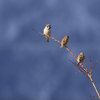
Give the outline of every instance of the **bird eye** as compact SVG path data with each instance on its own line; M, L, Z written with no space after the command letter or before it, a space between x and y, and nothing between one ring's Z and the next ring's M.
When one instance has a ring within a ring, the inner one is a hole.
M52 27L48 26L48 30L49 29Z

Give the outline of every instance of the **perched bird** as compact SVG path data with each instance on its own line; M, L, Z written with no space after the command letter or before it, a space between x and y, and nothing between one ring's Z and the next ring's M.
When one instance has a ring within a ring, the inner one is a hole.
M47 24L44 29L43 32L43 34L45 34L49 36L51 36L51 32L50 28L51 30L51 25L49 24ZM46 41L49 42L49 37L46 36Z
M65 36L62 40L61 42L61 46L60 49L61 49L68 44L69 38L69 36Z
M79 66L79 64L83 62L85 60L85 56L83 52L81 52L78 56L77 61L78 61L77 65Z

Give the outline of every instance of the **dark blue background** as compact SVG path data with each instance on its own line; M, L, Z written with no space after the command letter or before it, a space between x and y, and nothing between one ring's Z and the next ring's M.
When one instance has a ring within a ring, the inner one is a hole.
M77 62L69 52L65 48L60 50L60 44L51 39L49 43L47 43L45 37L33 31L32 28L36 29L38 31L42 32L46 24L51 24L52 26L51 32L52 30L51 36L56 38L56 39L61 41L64 36L68 34L69 38L68 48L77 56L80 52L84 52L89 69L89 55L91 55L92 67L98 59L96 67L93 72L93 79L100 93L100 0L0 0L0 100L4 99L7 100L47 100L90 100L90 95L94 95L98 99L97 95L91 83L82 73L76 74L79 70L69 61L69 59L77 63ZM82 64L85 66L85 63Z

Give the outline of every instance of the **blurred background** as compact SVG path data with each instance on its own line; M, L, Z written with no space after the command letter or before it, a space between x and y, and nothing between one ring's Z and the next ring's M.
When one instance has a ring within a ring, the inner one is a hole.
M46 24L51 24L52 28L51 29L51 36L56 38L57 40L61 41L64 36L67 35L69 36L69 42L67 46L74 54L77 57L80 52L84 52L86 59L87 64L89 70L89 55L91 55L92 67L93 67L97 59L98 63L93 71L93 79L100 93L100 34L100 0L9 0L0 0L0 100L58 100L91 100L89 95L94 95L97 100L99 99L90 81L81 73L75 73L79 71L69 60L69 59L76 63L78 63L71 54L64 48L60 50L60 44L49 38L49 43L46 42L46 38L38 33L37 33L31 29L33 28L38 31L43 32L43 28L44 28ZM82 64L85 66L85 63Z

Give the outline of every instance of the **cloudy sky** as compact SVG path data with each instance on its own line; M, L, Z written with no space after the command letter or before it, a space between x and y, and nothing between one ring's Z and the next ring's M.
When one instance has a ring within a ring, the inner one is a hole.
M87 64L89 70L89 55L91 55L92 65L93 67L97 59L98 62L93 72L93 79L99 91L100 91L100 72L99 74L100 66L100 0L9 0L0 0L0 99L21 100L69 100L67 99L74 100L91 100L89 95L94 95L98 99L97 95L91 83L82 73L75 73L79 71L69 60L69 59L76 63L78 63L69 52L65 48L60 50L60 44L51 39L50 38L49 43L47 43L45 37L33 31L32 28L36 29L38 31L43 32L43 28L44 28L46 24L51 24L52 28L51 29L51 36L56 38L57 40L61 41L64 36L67 35L69 36L69 42L67 46L74 54L77 57L80 52L84 52L86 59ZM85 63L82 64L85 66Z

